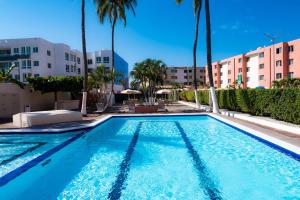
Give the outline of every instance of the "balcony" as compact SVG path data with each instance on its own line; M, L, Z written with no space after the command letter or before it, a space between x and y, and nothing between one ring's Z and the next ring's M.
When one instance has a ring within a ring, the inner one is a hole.
M20 59L29 59L30 57L30 55L29 54L25 54L19 55L18 54L12 55L11 55L4 54L0 55L0 62L7 61L14 61Z

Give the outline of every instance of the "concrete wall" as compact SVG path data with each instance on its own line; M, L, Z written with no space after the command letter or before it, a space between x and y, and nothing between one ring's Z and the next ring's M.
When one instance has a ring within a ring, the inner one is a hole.
M54 94L50 93L42 94L38 91L32 92L29 88L22 89L18 86L14 84L10 83L0 83L0 118L10 118L14 114L25 111L25 106L29 105L31 107L31 111L50 110L54 108ZM70 93L58 93L58 100L70 100L71 98Z

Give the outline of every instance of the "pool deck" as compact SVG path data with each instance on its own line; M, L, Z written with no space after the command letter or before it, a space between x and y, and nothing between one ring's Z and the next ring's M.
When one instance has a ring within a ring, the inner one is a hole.
M231 121L249 128L263 133L267 135L288 143L298 147L300 147L300 134L292 133L265 126L252 123L247 121L226 116L222 115L217 115L220 117ZM74 122L62 123L46 125L41 125L32 127L29 129L62 129L67 127L69 128L88 125L96 121L107 117L112 114L117 115L123 116L122 115L130 114L135 115L132 113L124 113L120 112L120 106L116 106L109 109L109 113L101 114L90 114L86 117L84 117L82 121ZM168 112L157 113L159 114L169 114L198 113L204 113L200 112L191 106L176 103L166 106ZM3 123L0 122L0 130L7 129L16 129L11 122Z

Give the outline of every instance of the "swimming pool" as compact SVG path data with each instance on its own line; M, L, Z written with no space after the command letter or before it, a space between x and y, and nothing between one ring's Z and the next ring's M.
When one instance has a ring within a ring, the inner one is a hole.
M86 133L80 132L62 143L55 149L47 152L45 157L38 159L26 168L21 167L0 178L0 199L119 199L300 199L300 164L298 157L285 151L276 149L252 137L247 133L219 121L209 116L177 116L127 117L113 117Z

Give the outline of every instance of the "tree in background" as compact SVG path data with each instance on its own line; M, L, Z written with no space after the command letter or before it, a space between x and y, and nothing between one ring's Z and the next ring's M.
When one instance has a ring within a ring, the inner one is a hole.
M42 95L44 93L49 93L53 92L54 93L54 97L55 103L54 108L57 109L58 93L59 92L71 92L72 96L77 96L82 90L83 83L83 79L82 77L70 76L59 77L55 77L49 76L51 77L31 77L27 78L29 85L32 89L37 91L41 91Z
M196 71L197 63L197 51L198 37L199 27L200 17L202 6L202 0L193 0L194 14L196 18L195 29L195 35L193 49L193 60L194 86L195 99L196 103L196 106L199 110L200 106L200 103L198 98L198 94L197 87L198 89L197 80L197 75ZM183 0L176 0L176 1L179 5Z
M220 112L219 109L216 94L213 80L212 69L212 58L211 39L211 28L210 17L210 13L209 0L205 0L206 26L206 36L207 54L207 62L208 70L209 82L211 99L213 104L213 113L218 113Z
M114 60L115 54L115 47L114 42L115 30L116 24L118 20L123 20L125 26L126 24L126 10L130 10L135 14L134 8L136 5L136 0L121 0L123 1L117 0L94 0L94 1L96 5L96 9L99 19L100 23L104 23L105 19L108 18L112 28L111 37L112 43L111 41L112 49L112 73L114 73L115 69L115 58ZM115 79L112 79L111 84L111 93L109 99L110 102L111 96L114 92L114 85Z
M143 91L145 98L150 104L154 103L154 99L156 86L161 85L163 85L163 82L166 75L166 67L165 63L160 60L149 59L145 59L147 60L135 64L133 70L131 71L131 75L133 79L133 83L140 85Z
M15 67L14 63L7 71L5 69L1 69L0 74L0 82L12 83L16 84L21 88L23 89L25 85L23 83L12 77L11 73L12 71Z
M85 0L82 0L81 9L81 26L82 40L83 58L83 74L84 72L83 89L82 102L81 113L84 115L88 114L87 113L86 104L87 100L88 82L88 73L87 58L86 45L85 28Z

